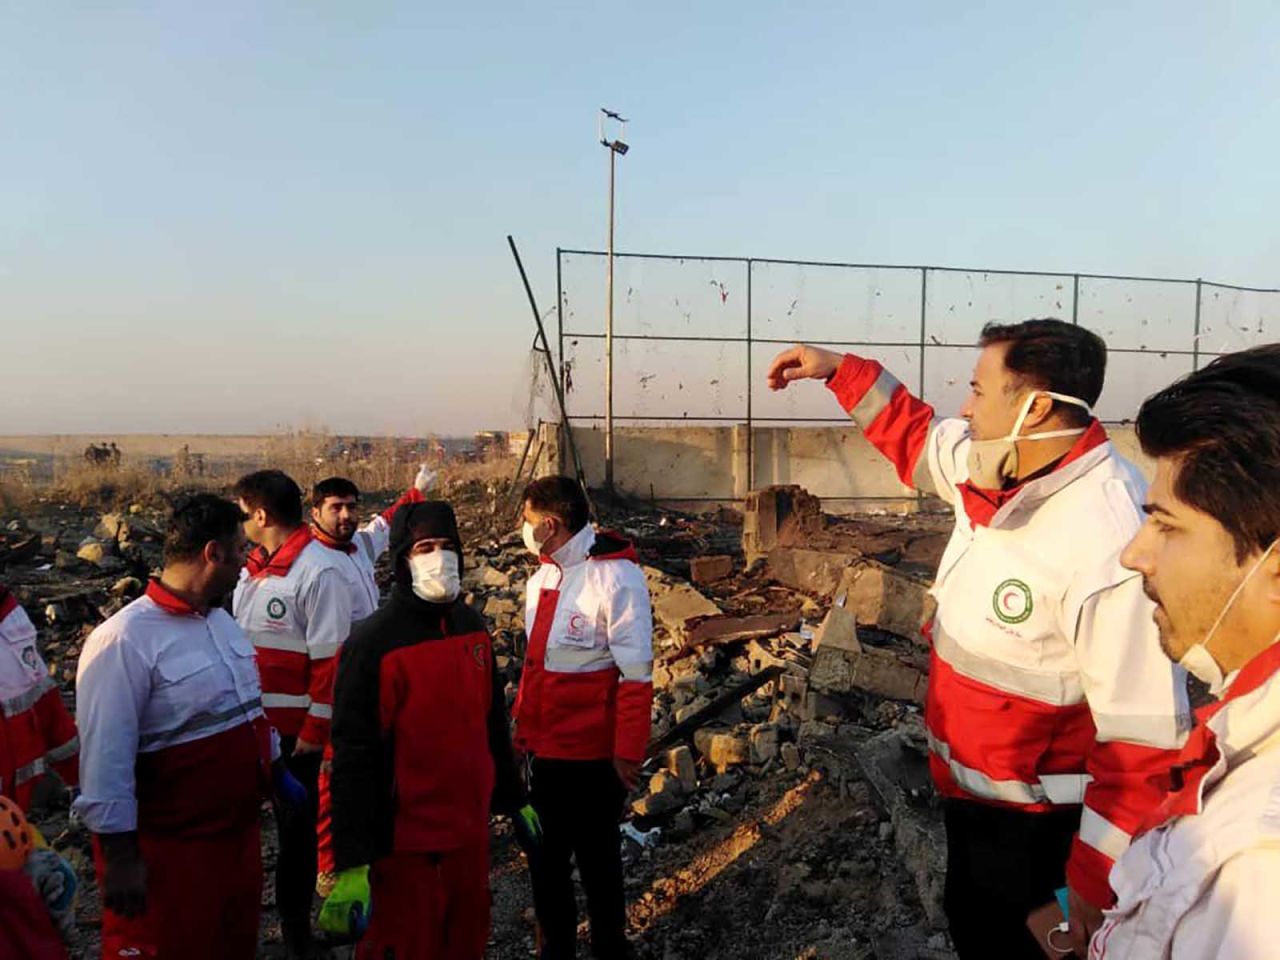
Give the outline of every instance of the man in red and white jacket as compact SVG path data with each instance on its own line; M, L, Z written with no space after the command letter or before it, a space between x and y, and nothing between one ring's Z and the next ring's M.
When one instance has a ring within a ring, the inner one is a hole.
M287 955L305 957L311 952L310 916L317 875L317 841L318 779L323 750L329 744L333 690L338 654L351 629L351 594L338 554L315 540L303 520L301 490L281 471L265 470L240 478L233 491L246 515L245 532L258 546L252 551L234 594L233 615L255 646L267 718L279 732L286 765L307 790L311 800L308 815L279 822L280 850L276 872L277 900Z
M34 788L42 777L52 770L69 787L77 786L79 741L75 724L38 650L36 629L15 597L5 585L0 584L0 793L11 798L24 810L29 809Z
M371 615L379 606L380 592L375 576L375 566L378 559L388 548L392 520L400 508L408 504L424 502L424 494L433 486L435 475L424 463L419 468L413 484L395 503L363 525L358 525L360 490L350 479L335 476L319 481L311 490L311 532L316 541L334 552L351 593L352 626ZM335 879L331 832L330 779L333 747L329 745L324 752L318 782L319 791L317 821L318 869L317 893L328 897Z
M1197 711L1197 723L1172 768L1166 797L1145 818L1134 841L1110 874L1118 899L1090 946L1091 960L1270 960L1280 952L1280 915L1275 902L1280 879L1280 499L1280 343L1221 357L1146 400L1135 423L1143 451L1156 460L1156 473L1145 508L1149 518L1122 555L1126 566L1141 573L1147 593L1156 601L1155 618L1164 652L1204 681L1217 701Z
M987 325L962 419L940 419L876 362L802 346L777 356L767 376L774 390L807 376L822 379L907 485L939 495L954 508L956 523L933 588L939 607L931 629L933 650L926 709L933 779L946 800L948 872L944 898L953 940L961 957L1035 957L1040 949L1026 926L1027 913L1049 902L1066 877L1072 943L1080 953L1113 898L1106 876L1159 794L1169 764L1189 725L1183 676L1161 653L1140 578L1120 565L1120 552L1139 526L1144 483L1134 467L1118 455L1090 411L1102 391L1106 352L1100 337L1058 320L1031 320L1016 325Z
M175 508L166 532L163 571L139 597L92 632L78 661L77 716L84 746L80 761L82 792L73 807L92 834L102 902L102 957L150 960L251 960L256 956L262 883L258 807L274 785L297 801L301 788L275 763L280 750L264 715L253 646L220 604L236 583L247 549L238 507L219 497L202 493Z
M652 616L646 580L630 544L609 533L597 533L589 523L589 506L581 488L571 478L551 477L532 482L524 492L524 543L543 563L527 584L526 613L527 648L515 710L517 749L531 755L531 801L544 829L541 849L531 860L535 907L543 938L541 960L561 960L575 956L577 913L572 883L571 858L575 858L587 897L593 954L604 959L628 956L618 824L627 790L635 784L649 741L652 698Z
M344 562L343 572L352 592L352 621L357 622L372 614L379 606L380 592L375 577L375 566L379 557L388 549L392 520L400 508L408 504L424 502L426 493L434 486L436 474L424 464L419 467L412 486L396 502L363 525L358 524L360 493L358 487L348 478L332 477L319 481L311 490L311 529L316 540L338 553Z

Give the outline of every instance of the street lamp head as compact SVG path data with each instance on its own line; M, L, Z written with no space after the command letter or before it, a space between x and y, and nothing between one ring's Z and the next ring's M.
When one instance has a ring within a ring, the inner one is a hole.
M619 140L614 140L611 145L611 149L619 155L624 155L628 152L629 148L628 144Z

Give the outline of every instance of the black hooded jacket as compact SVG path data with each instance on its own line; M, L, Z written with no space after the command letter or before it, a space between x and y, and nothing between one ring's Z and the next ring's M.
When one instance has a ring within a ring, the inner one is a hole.
M435 501L404 506L394 516L389 547L397 575L389 599L377 612L357 624L343 649L336 681L332 735L334 753L331 786L334 855L339 870L366 864L391 852L444 852L477 843L486 836L491 808L510 814L525 802L512 750L501 679L495 668L491 641L483 618L459 599L447 604L426 603L413 592L406 557L411 544L424 537L448 538L457 550L461 569L461 544L453 511L446 503Z

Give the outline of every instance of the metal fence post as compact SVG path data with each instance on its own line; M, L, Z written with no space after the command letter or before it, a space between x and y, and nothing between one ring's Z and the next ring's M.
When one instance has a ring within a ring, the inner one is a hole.
M556 251L557 317L558 335L558 355L557 374L562 390L564 386L564 335L562 271L562 249L557 246Z
M1079 290L1080 276L1078 273L1073 275L1073 292L1072 315L1072 325L1078 325Z
M919 395L922 400L927 400L925 393L925 354L927 335L927 289L928 267L922 267L921 272L921 296L919 342L920 355L919 360Z
M1200 349L1201 320L1202 288L1203 281L1200 277L1196 279L1196 293L1192 348L1193 372L1198 370Z
M746 428L747 486L748 492L754 489L754 439L753 416L753 394L754 386L752 349L753 345L752 290L753 260L745 260L747 273L746 280Z

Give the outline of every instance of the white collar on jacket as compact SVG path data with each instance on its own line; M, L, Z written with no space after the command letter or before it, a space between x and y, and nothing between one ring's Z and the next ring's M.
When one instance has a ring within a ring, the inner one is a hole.
M590 552L596 542L596 535L592 526L589 522L585 527L558 549L548 559L562 569L573 567L588 560Z

